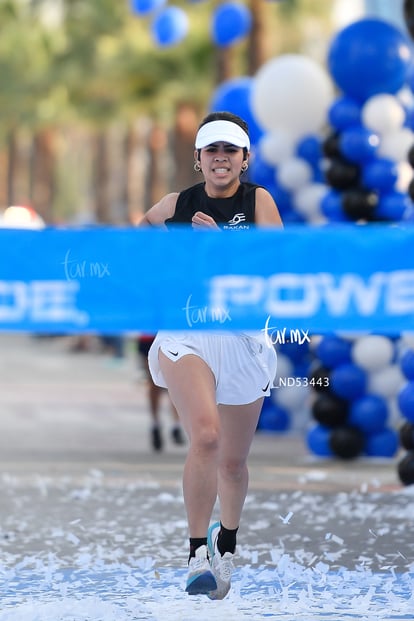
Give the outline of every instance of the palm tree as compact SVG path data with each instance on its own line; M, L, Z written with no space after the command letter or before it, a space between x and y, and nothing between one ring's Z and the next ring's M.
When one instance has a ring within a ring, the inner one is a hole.
M22 137L27 141L27 135L35 125L39 126L39 113L48 95L48 87L45 70L50 58L49 41L40 27L32 18L29 8L15 1L9 0L1 5L0 19L3 27L0 42L0 123L2 144L7 153L6 159L8 164L8 187L6 199L8 204L27 200L30 186L28 165L23 165L22 152Z

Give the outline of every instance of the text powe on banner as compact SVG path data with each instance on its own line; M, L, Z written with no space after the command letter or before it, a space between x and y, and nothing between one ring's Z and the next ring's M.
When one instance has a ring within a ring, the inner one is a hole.
M194 231L188 227L168 232L164 230L124 228L65 229L51 228L38 231L0 229L0 330L56 333L69 332L90 332L111 333L141 331L204 329L248 331L261 330L271 334L276 331L293 330L299 340L301 334L340 331L370 331L390 334L414 330L414 227L338 225L319 227L292 226L284 230L260 229L228 232Z

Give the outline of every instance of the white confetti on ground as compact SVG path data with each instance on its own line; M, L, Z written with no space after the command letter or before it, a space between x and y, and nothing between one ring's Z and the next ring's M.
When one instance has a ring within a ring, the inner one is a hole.
M123 564L69 570L60 567L56 558L52 568L49 564L41 565L38 559L25 559L25 567L34 562L37 568L3 568L0 573L0 587L2 594L2 608L0 621L166 621L201 621L220 620L233 621L280 619L319 619L342 619L379 620L412 619L414 607L414 571L397 574L393 572L374 573L370 570L350 570L343 568L333 572L326 563L317 563L313 568L305 567L283 554L276 566L240 567L235 573L230 595L221 602L211 601L205 596L189 597L184 592L185 571L175 569L155 569L151 559L145 559L142 569L129 567Z
M409 529L414 511L414 495L412 489L393 493L352 491L325 494L303 491L256 491L248 495L238 549L237 566L230 594L224 601L216 602L202 596L188 597L184 591L185 576L186 524L181 493L171 489L167 492L152 485L137 484L122 486L95 474L84 481L43 479L35 488L3 476L2 503L0 507L0 621L293 621L350 621L354 619L365 621L413 619L414 601L414 544Z

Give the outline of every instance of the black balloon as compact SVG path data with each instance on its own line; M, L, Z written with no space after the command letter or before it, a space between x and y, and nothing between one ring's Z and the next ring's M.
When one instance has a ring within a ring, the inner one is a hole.
M363 433L360 430L350 426L345 425L332 430L329 440L330 448L335 455L343 459L353 459L361 455L364 449L365 442Z
M325 177L328 184L335 189L340 190L345 190L354 187L358 184L360 176L360 170L358 166L349 162L336 158L329 163L325 171Z
M322 425L332 428L337 427L344 424L348 416L349 406L347 401L329 393L321 393L314 402L312 406L312 412L314 419Z
M414 0L404 0L404 17L407 28L412 38L414 38Z
M409 186L408 187L408 193L412 201L414 201L414 177L410 182Z
M398 474L401 482L405 485L410 485L414 484L414 451L410 451L402 458L398 464Z
M330 369L323 366L319 366L312 370L309 378L310 384L315 391L323 393L325 392L329 392L330 376Z
M409 150L408 153L408 160L412 168L414 168L414 143Z
M340 138L340 132L333 132L324 139L322 143L322 150L323 154L327 157L332 158L340 157L341 151L339 146Z
M401 444L404 449L409 450L414 450L414 423L407 421L402 426L399 431L399 435Z
M378 195L374 192L369 191L362 189L352 189L343 193L342 198L342 206L345 213L349 218L356 221L359 220L373 220L375 216L375 210L379 201Z

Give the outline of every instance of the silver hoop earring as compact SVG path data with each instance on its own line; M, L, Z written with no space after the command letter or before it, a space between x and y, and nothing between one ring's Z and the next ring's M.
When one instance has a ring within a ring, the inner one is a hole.
M195 172L200 172L201 170L201 166L199 161L197 160L196 160L193 167Z
M242 172L246 172L248 168L248 164L245 160L245 162L243 162L241 169Z

